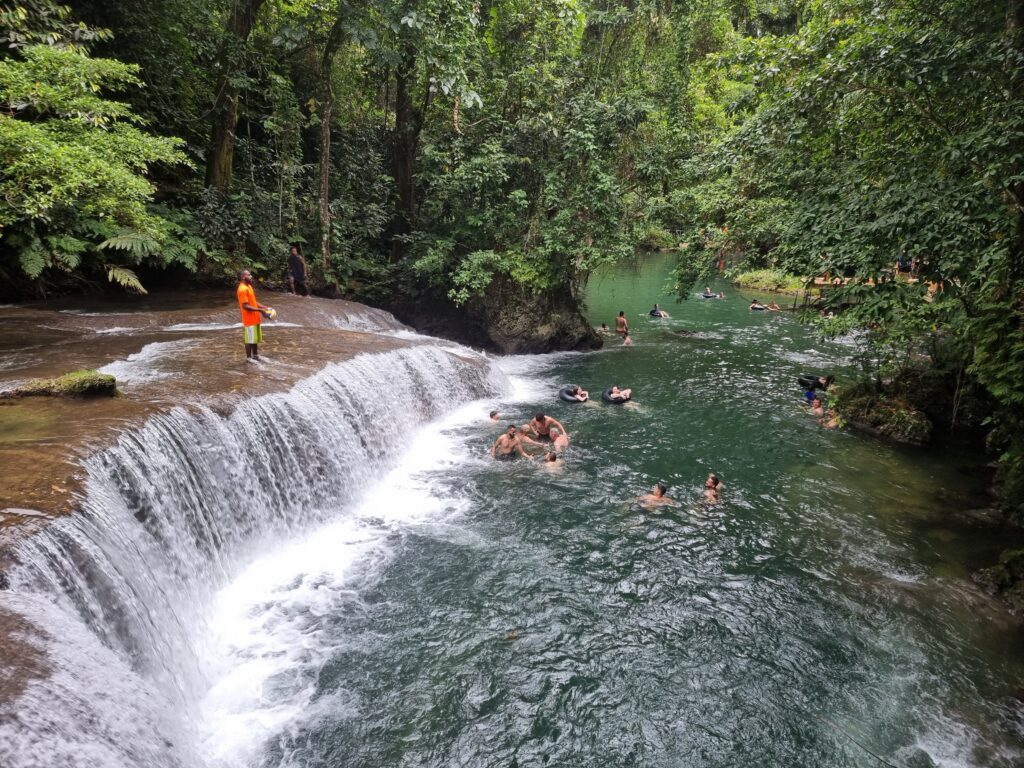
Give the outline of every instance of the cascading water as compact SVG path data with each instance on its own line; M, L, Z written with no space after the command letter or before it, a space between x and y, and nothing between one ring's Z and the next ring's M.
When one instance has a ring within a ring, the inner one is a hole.
M196 749L196 711L211 677L208 628L216 592L259 551L341 515L397 462L419 427L504 385L487 361L459 348L425 345L334 363L286 393L257 397L225 416L205 407L175 409L122 436L113 447L86 461L87 480L81 510L17 544L10 590L0 593L0 608L27 618L45 647L44 675L28 684L11 711L0 718L0 765L18 768L33 766L195 766L204 763Z

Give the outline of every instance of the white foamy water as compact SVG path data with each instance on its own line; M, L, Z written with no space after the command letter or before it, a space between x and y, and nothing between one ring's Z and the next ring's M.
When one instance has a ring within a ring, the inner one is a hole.
M468 349L455 356L448 347L423 345L384 353L359 355L298 383L292 391L248 400L226 417L204 408L177 408L125 433L115 446L87 461L87 487L80 511L17 543L10 591L0 592L0 606L26 618L33 630L25 640L45 650L49 677L34 678L16 703L17 718L0 718L0 765L21 768L68 766L195 768L207 762L204 750L230 765L297 717L309 695L306 674L317 668L316 622L324 607L349 599L357 576L372 577L391 554L390 536L426 520L458 512L457 502L435 494L423 474L457 460L445 431L484 417L481 396L507 389L507 380ZM150 357L184 341L152 344L125 362L145 370Z
M399 464L360 500L351 515L326 525L291 545L258 559L216 596L211 644L218 665L214 683L201 706L202 748L217 767L232 768L247 766L276 734L307 724L328 712L333 719L343 716L344 702L316 700L319 669L338 650L323 637L322 617L361 610L360 592L375 580L394 555L394 538L421 525L442 523L461 513L466 503L437 482L438 474L465 461L459 430L480 423L488 402L479 400L421 431L408 447Z
M239 329L243 328L241 322L231 323L226 323L210 322L208 323L178 323L167 326L164 330L175 332L196 332L226 330L234 328Z
M125 360L118 360L100 368L99 372L115 376L119 385L148 383L172 377L174 373L166 369L165 364L177 353L189 348L193 342L192 338L179 340L146 344L139 352L131 354Z
M96 335L128 335L141 329L133 327L121 326L113 326L115 327L95 330Z

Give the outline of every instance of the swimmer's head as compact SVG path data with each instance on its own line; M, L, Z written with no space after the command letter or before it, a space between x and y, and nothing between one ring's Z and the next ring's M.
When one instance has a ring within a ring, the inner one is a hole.
M493 410L489 412L489 416L492 420L497 419L498 415L499 417L499 413L497 410Z
M557 453L553 451L549 451L545 456L545 462L556 462L558 458Z
M516 425L510 423L507 427L506 431L510 436L514 434L516 434L515 433L517 429Z
M606 323L602 323L601 326L602 329L607 330L608 328L608 324Z
M624 311L620 311L619 313L619 317L624 317L625 314Z
M554 438L560 435L561 434L560 430L556 427L552 427L549 432L551 437Z
M661 482L655 484L653 491L656 495L660 497L665 495L667 488L665 484Z
M544 413L542 412L537 412L534 417L536 421L540 422L544 422L546 418Z

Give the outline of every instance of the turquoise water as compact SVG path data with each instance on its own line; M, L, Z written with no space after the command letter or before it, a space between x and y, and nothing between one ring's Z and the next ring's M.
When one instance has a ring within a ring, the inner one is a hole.
M1024 634L965 580L968 569L986 562L1004 541L980 531L958 512L987 503L979 488L979 458L906 451L857 436L824 430L803 408L794 376L805 371L850 371L852 346L820 341L788 313L749 313L746 301L723 283L727 300L674 303L664 289L670 263L654 258L638 276L624 270L591 281L588 310L595 325L626 310L636 346L609 345L602 352L502 360L514 389L506 400L482 406L480 422L448 431L464 459L429 474L429 494L447 512L435 522L396 532L388 561L350 576L350 584L318 602L316 643L330 648L328 661L294 669L281 690L312 685L309 709L263 752L262 764L317 766L878 766L874 753L895 765L1012 766L1024 758L1021 704L1013 694L1024 679ZM540 409L563 421L573 440L563 469L552 473L534 462L495 463L485 453L501 429L485 419L490 405L518 424ZM633 406L566 405L554 398L559 385L579 382L594 395L613 383L634 388ZM630 501L659 480L678 504L649 511ZM717 471L726 487L722 504L707 506L700 498L707 472ZM668 321L643 317L655 300L674 315Z

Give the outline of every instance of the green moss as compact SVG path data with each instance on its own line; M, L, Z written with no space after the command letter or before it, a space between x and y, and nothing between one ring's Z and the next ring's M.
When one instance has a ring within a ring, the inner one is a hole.
M14 395L23 397L38 396L93 397L105 396L110 397L117 395L116 380L114 376L93 370L80 370L65 374L57 378L49 379L35 379L14 391Z
M776 269L762 269L739 273L733 277L733 284L740 288L755 290L760 290L792 294L802 292L805 287L805 279Z
M839 390L835 398L835 406L842 419L852 427L902 443L913 445L923 445L931 440L932 424L926 415L903 398L891 393L879 392L867 381Z

